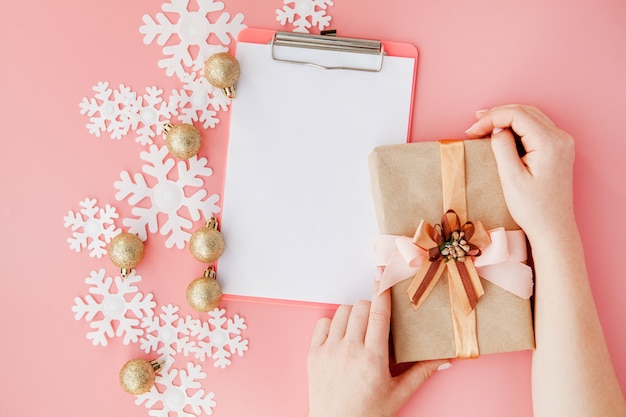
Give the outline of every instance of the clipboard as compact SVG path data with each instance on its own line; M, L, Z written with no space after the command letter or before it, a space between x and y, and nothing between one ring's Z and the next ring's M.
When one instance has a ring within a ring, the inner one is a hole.
M242 70L231 107L230 130L220 227L227 246L218 264L219 278L225 297L300 303L351 304L360 299L370 299L375 266L372 246L377 235L377 225L369 184L367 157L375 146L407 142L410 129L418 53L413 45L399 43L272 31L248 28L239 33L235 54Z

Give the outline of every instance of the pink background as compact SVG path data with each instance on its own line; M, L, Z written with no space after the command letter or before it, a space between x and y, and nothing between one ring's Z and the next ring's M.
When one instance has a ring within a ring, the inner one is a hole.
M87 134L87 117L79 115L79 103L99 80L128 85L138 92L153 84L167 91L181 86L176 78L168 78L156 64L163 54L156 44L144 45L138 29L144 14L156 15L162 2L145 0L104 2L59 0L55 2L36 0L29 2L4 2L0 9L0 38L2 43L1 118L4 133L0 164L0 222L4 233L0 255L3 268L0 295L0 322L2 369L0 414L4 416L147 416L149 411L118 387L118 370L127 359L144 355L137 345L125 346L115 337L107 347L93 346L86 338L88 322L74 320L71 308L75 297L86 295L85 277L94 269L106 268L109 276L117 271L108 261L69 250L66 240L71 234L63 226L63 216L87 196L116 206L121 218L131 214L127 202L115 202L113 185L122 170L138 171L142 147L129 138L119 141ZM412 141L460 137L473 121L474 111L502 103L518 102L536 104L577 139L576 206L596 302L622 388L626 390L626 313L622 234L626 231L620 217L626 211L625 166L626 65L626 4L621 0L538 0L516 1L337 0L328 13L341 35L369 37L412 43L420 50ZM224 370L206 362L203 388L216 394L215 416L294 416L307 414L306 358L310 334L317 318L331 313L322 307L299 307L226 300L223 304L229 315L241 314L248 323L249 351ZM456 361L451 370L435 375L411 400L401 415L531 416L530 377L530 352L486 356L474 361ZM151 235L141 267L141 291L154 293L159 305L175 303L185 315L192 312L184 300L184 287L202 271L186 250L166 249L159 235ZM204 184L210 193L220 193L228 131L226 112L217 128L205 131L202 153L216 173ZM231 15L242 12L249 27L281 29L274 10L283 6L282 0L224 0Z

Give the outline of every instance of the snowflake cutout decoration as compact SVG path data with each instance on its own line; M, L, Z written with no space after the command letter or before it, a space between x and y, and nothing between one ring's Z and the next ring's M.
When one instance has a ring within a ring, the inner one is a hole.
M79 105L81 114L89 116L90 121L86 126L90 134L100 137L103 132L109 132L112 139L120 139L127 134L131 127L132 123L129 113L129 102L136 100L136 93L122 83L117 91L111 89L108 82L99 82L93 89L95 93L94 97L89 99L85 97Z
M64 218L64 226L71 229L72 233L72 237L67 239L71 250L78 252L86 248L90 250L90 257L96 257L99 259L107 253L106 247L113 237L119 234L122 230L115 227L114 220L119 217L115 208L107 204L104 208L99 207L95 199L86 198L78 204L82 207L78 213L70 210Z
M172 101L176 102L180 110L178 119L182 122L192 124L195 122L201 122L204 128L214 128L219 121L216 116L218 111L222 110L227 111L231 100L218 89L211 85L201 72L203 67L203 62L195 66L193 72L183 74L179 79L184 83L183 88L172 92Z
M93 272L84 280L90 286L89 293L84 300L78 297L75 298L75 303L71 310L75 312L75 319L80 321L83 317L90 322L90 326L94 331L87 333L87 339L92 340L93 345L107 346L108 342L107 337L123 336L123 343L127 345L132 342L136 343L144 331L139 326L141 318L152 316L155 305L152 294L143 295L134 284L140 282L142 278L133 271L124 280L117 275L114 279L106 276L104 268ZM115 280L116 292L110 290ZM113 322L117 322L117 331L113 330ZM100 300L96 300L91 294L99 296ZM134 317L128 317L131 312ZM128 299L132 294L132 300Z
M195 417L203 412L210 416L216 404L213 391L205 394L200 381L206 378L201 366L188 363L187 370L178 370L174 368L166 368L160 371L151 390L144 394L137 396L135 403L140 406L143 402L150 410L148 414L155 417L168 417L173 413L179 417ZM161 403L162 409L153 408L157 403ZM179 383L174 382L178 375ZM190 408L194 414L189 413Z
M161 307L163 312L158 316L144 317L141 325L145 330L145 335L140 340L140 345L142 350L147 353L155 351L166 360L173 357L177 353L183 353L186 357L195 345L195 344L189 337L192 319L190 315L183 319L179 317L178 313L179 307L170 304Z
M119 139L133 131L138 135L134 140L143 145L152 144L155 136L163 132L162 125L173 116L178 114L178 100L164 99L162 95L163 91L155 86L146 87L146 94L140 95L128 87L122 84L119 90L111 90L108 82L100 82L92 89L97 92L93 98L84 98L80 105L82 114L86 114L91 118L87 126L89 133L98 137L105 132L109 132L112 139Z
M330 25L331 17L326 15L327 7L334 5L333 0L284 0L284 4L283 9L276 9L277 19L284 27L288 23L294 25L294 32L309 33L309 29L316 26L322 31ZM288 5L293 3L293 7Z
M176 163L174 159L169 156L167 147L151 145L148 152L141 152L140 158L148 163L143 165L142 170L145 174L156 179L157 185L149 186L143 174L137 172L132 179L128 171L122 171L120 175L121 180L114 183L114 187L118 190L115 197L119 202L127 198L132 207L131 211L135 218L127 218L123 220L123 224L128 227L128 232L136 234L143 240L147 240L147 231L154 233L158 230L163 236L168 236L165 243L168 248L175 246L180 249L184 247L191 234L189 230L193 225L192 221L200 220L202 214L206 218L210 218L211 214L218 212L220 208L216 205L220 195L214 194L208 197L207 191L201 188L204 183L204 178L212 175L212 169L207 166L207 159L194 156L188 159L188 164L184 161L178 161L177 168L178 177L175 181L168 178ZM166 215L167 219L159 228L158 217L160 213ZM179 212L185 206L192 220L182 216ZM152 204L148 207L141 207L136 205L146 199ZM195 187L199 188L196 192L188 196L189 187Z
M206 357L211 357L214 361L214 366L224 368L231 363L230 357L235 354L242 356L248 348L248 340L242 338L241 331L247 328L244 319L236 314L233 319L227 319L224 315L226 310L217 308L208 313L210 317L207 322L202 323L198 320L194 321L191 332L193 336L197 336L198 340L197 347L194 349L196 358L204 361Z
M159 46L163 46L162 52L167 57L159 60L158 67L165 69L167 75L171 76L175 74L180 77L186 72L185 68L191 67L196 59L204 61L211 55L216 52L215 45L209 44L209 36L214 35L224 45L228 45L246 25L242 23L244 18L242 13L237 14L231 19L229 12L224 12L224 2L212 0L196 0L197 11L189 11L189 0L172 0L162 5L162 10L167 13L178 15L178 20L171 21L165 13L156 13L156 19L149 15L143 15L144 24L138 29L144 36L143 42L147 45L155 41ZM174 34L178 36L180 42L175 45L171 40ZM191 55L193 47L195 57ZM212 20L213 15L218 17Z
M146 87L146 94L139 96L131 102L129 107L130 111L131 127L138 135L134 140L143 145L148 145L153 143L153 139L155 135L163 133L163 124L169 121L170 118L178 113L177 104L177 100L171 100L165 101L162 97L163 91L155 86Z

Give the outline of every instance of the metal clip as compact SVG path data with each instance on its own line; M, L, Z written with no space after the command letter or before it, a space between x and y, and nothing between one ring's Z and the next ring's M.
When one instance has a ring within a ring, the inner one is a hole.
M353 70L369 72L379 72L382 70L385 53L384 46L381 41L323 35L304 34L298 33L277 31L270 42L272 59L276 61L306 65L322 69L331 70ZM368 68L349 66L335 66L323 65L313 62L307 61L293 60L277 57L275 47L291 47L315 49L327 51L331 51L375 55L379 56L378 64L373 68Z

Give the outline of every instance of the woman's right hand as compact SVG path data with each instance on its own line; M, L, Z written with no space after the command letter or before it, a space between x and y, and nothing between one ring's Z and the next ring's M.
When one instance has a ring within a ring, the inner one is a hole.
M574 142L571 136L559 128L537 108L531 106L515 105L507 105L493 108L489 110L476 112L477 122L466 131L469 138L481 138L491 134L493 152L496 160L506 202L513 218L525 232L531 242L538 237L557 241L570 240L577 231L575 223L573 204L573 176ZM518 153L513 132L520 137L525 153L521 158Z

